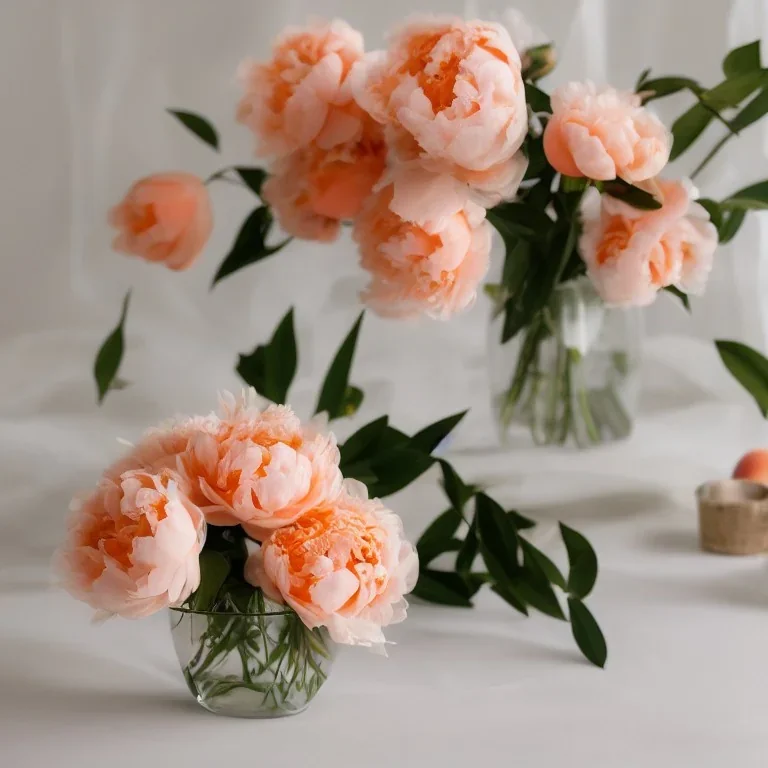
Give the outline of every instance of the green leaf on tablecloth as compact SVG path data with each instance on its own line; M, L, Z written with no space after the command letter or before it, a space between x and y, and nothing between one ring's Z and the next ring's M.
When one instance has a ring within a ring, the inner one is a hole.
M594 586L598 572L598 563L596 553L587 539L580 533L560 522L560 531L567 551L569 563L569 572L567 584L567 590L573 596L583 599L590 593Z
M476 527L475 518L473 517L461 547L457 554L455 565L457 572L464 574L469 573L472 568L479 551L479 544L476 533Z
M204 142L217 151L219 148L219 141L217 131L207 119L200 115L192 112L180 110L168 109L167 111L176 118L189 130Z
M124 328L131 294L128 290L123 300L120 318L117 325L102 344L97 354L94 364L94 377L96 382L98 395L98 403L101 404L110 389L121 388L115 384L121 380L116 378L122 359L124 351Z
M221 552L204 548L199 557L200 575L200 584L189 600L189 607L196 611L207 611L213 608L220 590L230 572L230 564L227 558Z
M461 607L472 607L472 603L467 594L467 585L459 574L425 569L420 572L418 580L412 594L426 601L439 604Z
M476 529L481 554L488 570L495 582L505 587L510 587L514 579L520 576L522 569L518 557L519 539L514 524L498 504L484 493L478 493L475 498L475 511Z
M346 415L345 408L348 404L349 378L359 333L365 312L361 312L351 329L339 348L326 374L315 410L315 413L327 412L329 419L333 420ZM359 395L362 399L362 391Z
M764 417L768 417L768 360L761 354L747 345L738 342L726 340L715 340L716 347L725 366L734 377L754 399Z
M297 369L297 350L293 319L293 308L291 308L278 325L268 345L260 345L249 355L240 355L236 370L246 383L254 387L259 394L277 404L285 404L288 398L288 392Z
M506 513L508 517L512 520L517 530L524 530L532 528L536 526L536 522L522 515L515 510L507 510Z
M596 666L604 668L607 658L607 648L605 639L599 626L589 610L578 598L570 597L568 603L572 633L577 645L587 659Z
M564 590L566 589L566 580L555 563L551 559L523 537L520 540L524 556L535 562L551 583Z
M530 615L525 601L515 593L513 588L496 583L491 587L493 591L512 607L519 612L526 616Z
M290 237L275 245L267 245L266 240L270 231L273 221L270 209L264 205L255 209L244 222L231 249L220 265L212 282L212 288L221 280L237 271L260 261L278 252L290 242Z

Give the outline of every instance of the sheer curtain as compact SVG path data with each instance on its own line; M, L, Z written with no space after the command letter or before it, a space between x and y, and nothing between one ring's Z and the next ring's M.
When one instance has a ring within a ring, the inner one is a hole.
M289 306L295 305L300 339L300 373L292 398L298 410L307 414L329 358L359 311L355 296L362 282L349 236L329 248L294 242L286 252L209 289L211 275L254 200L229 186L215 189L216 232L199 265L181 276L112 254L105 212L135 178L156 170L184 169L205 175L225 165L250 159L250 137L232 118L239 89L234 73L241 58L266 56L272 37L286 24L302 23L308 15L341 16L364 32L369 49L382 46L385 31L412 12L412 0L365 3L354 0L227 1L171 0L13 0L0 5L0 52L3 106L2 300L0 304L0 450L7 493L0 516L0 536L12 559L22 540L40 554L55 537L32 534L28 521L37 521L43 531L76 485L91 482L101 464L120 450L114 436L135 438L144 426L175 411L208 411L218 389L240 386L232 368L237 355L266 339ZM521 0L516 7L558 44L561 62L550 82L587 77L629 88L646 65L659 74L687 74L707 83L717 82L725 50L768 33L768 13L762 0L585 0ZM467 446L491 441L484 362L486 310L482 298L471 312L451 322L395 323L367 317L353 379L367 392L358 423L387 411L406 429L472 405L473 413L458 440ZM730 397L742 396L723 373L708 340L715 336L737 338L765 348L768 320L761 298L766 292L766 219L753 215L734 244L720 250L710 288L690 317L665 296L648 312L650 378ZM768 174L767 129L755 126L728 146L699 179L702 192L715 198ZM133 385L96 409L91 369L95 349L116 320L123 293L133 287L124 375ZM185 132L164 110L181 106L208 115L221 131L222 151L218 155ZM499 1L420 0L420 11L502 17L509 4ZM672 119L688 105L684 96L659 103L663 118ZM701 142L701 155L720 137L715 123ZM670 172L690 171L697 159L691 156Z

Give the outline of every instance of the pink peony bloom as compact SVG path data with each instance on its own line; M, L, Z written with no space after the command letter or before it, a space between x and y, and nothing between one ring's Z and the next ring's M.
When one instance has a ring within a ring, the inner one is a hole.
M418 575L418 558L411 544L405 541L401 519L378 501L352 495L346 490L335 501L309 510L293 524L275 531L247 561L244 576L249 583L262 588L268 597L293 608L308 627L326 626L333 640L339 643L368 646L383 650L384 638L382 627L405 620L407 603L404 597L415 585Z
M400 166L389 183L370 198L355 223L354 237L360 248L361 264L371 275L371 281L362 298L373 310L384 316L409 317L425 314L443 319L472 305L479 285L488 270L491 241L490 225L485 221L485 210L470 200L465 187L451 176L429 174L417 166Z
M249 404L247 395L237 402L231 396L222 419L226 428L212 432L199 432L192 437L186 450L177 457L179 472L191 488L192 498L199 502L208 522L215 525L241 525L252 537L260 539L276 528L292 523L307 510L338 495L342 480L339 468L339 452L333 434L321 434L311 426L304 428L289 407L273 405L262 411Z
M135 618L146 616L168 606L182 604L199 585L199 557L205 537L205 522L202 512L181 493L173 474L167 471L154 475L141 471L127 471L116 480L104 478L95 492L82 504L73 503L74 516L66 544L57 554L57 567L62 577L64 587L74 596L101 612Z
M387 152L381 127L366 116L363 135L356 141L338 145L328 150L312 146L299 150L277 162L263 186L263 198L272 208L281 226L287 233L304 239L328 242L337 239L341 221L354 219L384 170Z
M244 62L239 71L246 90L237 109L237 119L252 130L257 140L257 155L280 157L312 144L324 149L359 140L362 130L363 113L354 103L346 79L351 66L363 56L363 37L343 21L336 20L331 22L320 22L303 29L287 28L275 43L272 59L266 63Z
M641 105L640 97L631 92L619 91L610 87L598 88L592 83L571 82L557 89L552 96L552 116L547 124L544 135L544 149L550 164L560 173L574 177L585 177L597 180L611 180L619 177L631 183L647 180L657 175L667 163L671 147L671 136L658 118Z
M587 265L588 273L600 296L609 304L644 306L653 302L659 289L673 285L687 293L698 294L703 292L713 261L713 257L718 241L717 232L703 207L693 202L697 191L686 181L664 181L657 182L665 202L660 210L642 211L606 195L601 196L594 188L587 191L582 207L583 233L579 244L581 256Z
M527 133L528 121L520 58L507 32L501 25L478 21L428 19L407 24L394 38L388 51L371 53L353 67L350 82L357 102L377 120L386 126L390 146L401 160L423 160L431 171L450 173L478 188L488 205L514 195L525 168L525 159L517 154Z
M113 248L120 252L140 257L148 261L162 263L172 270L184 270L191 266L201 252L209 238L213 227L212 210L207 190L201 179L191 174L179 172L152 175L138 181L132 186L121 203L111 209L108 215L109 224L119 231L113 242Z

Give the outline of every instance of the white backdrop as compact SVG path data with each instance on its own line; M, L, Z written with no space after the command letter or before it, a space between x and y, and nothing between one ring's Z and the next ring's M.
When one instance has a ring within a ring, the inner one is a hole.
M217 229L197 267L181 275L112 253L105 213L136 177L161 169L186 169L205 175L225 164L250 160L250 135L232 119L239 92L234 72L243 56L267 56L271 38L287 23L302 23L310 13L344 17L364 32L369 48L382 45L384 31L409 13L410 0L364 3L354 0L227 1L175 0L7 0L0 4L0 79L3 99L2 156L0 351L0 420L5 493L0 544L10 559L47 554L61 507L74 485L91 482L99 466L118 451L114 436L135 437L144 426L175 411L208 411L218 389L240 386L232 367L237 354L264 340L290 305L296 305L300 342L300 374L292 398L299 411L308 412L326 363L358 311L354 295L362 280L348 236L329 248L295 242L284 252L208 290L211 276L253 200L247 192L221 185L214 190ZM660 74L684 73L714 84L726 49L768 32L768 13L763 0L581 0L525 0L517 6L558 43L561 63L551 82L586 76L628 87L648 63ZM461 445L486 444L491 440L484 365L486 306L481 298L474 310L450 323L366 320L354 376L367 394L358 422L387 411L406 429L470 405L474 410L458 439ZM752 216L733 245L720 250L708 295L695 303L691 318L665 296L649 313L648 375L654 385L667 378L678 389L689 386L693 395L743 397L725 375L707 340L718 334L764 346L768 322L761 298L766 293L765 220ZM729 145L700 181L704 192L716 197L768 174L768 127L755 127ZM91 370L94 351L117 317L121 297L134 287L123 376L134 384L96 408ZM163 110L179 106L207 114L220 129L223 148L220 156L188 134ZM500 17L507 3L422 0L421 9ZM682 99L662 102L665 117L674 117L686 106ZM701 155L719 135L714 125L702 141ZM688 343L682 356L679 336L702 339Z
M218 389L240 386L232 368L237 354L266 339L289 305L296 305L301 361L292 401L306 416L328 360L359 310L354 297L361 280L349 240L327 248L298 244L208 291L210 279L253 200L226 185L214 189L216 227L212 241L195 269L180 275L113 254L104 214L134 179L151 171L185 169L204 176L226 164L249 161L250 137L232 118L239 90L233 73L243 56L266 56L271 38L287 23L301 23L309 13L344 17L364 32L369 48L381 46L384 31L408 13L412 0L1 0L0 5L0 171L0 764L38 766L55 760L99 766L108 748L113 767L168 757L191 766L251 753L255 732L242 724L191 716L161 618L91 629L83 606L44 588L50 550L61 535L67 500L121 450L114 437L134 438L148 425L172 413L210 410ZM707 297L695 302L692 318L665 296L649 311L643 414L632 442L575 455L537 449L493 456L481 450L493 441L484 366L486 309L482 298L474 310L450 323L394 323L367 317L352 378L367 394L355 423L339 425L341 434L386 411L406 430L472 405L456 439L457 461L467 479L496 480L499 499L547 521L563 517L589 535L601 556L601 580L591 602L608 635L612 655L605 674L580 665L565 626L538 618L523 622L488 594L474 613L419 606L393 636L402 641L387 666L353 651L343 658L324 699L298 721L306 738L294 739L291 723L273 723L252 759L292 768L322 755L332 765L465 765L458 741L470 723L479 764L519 758L518 765L646 768L650 765L764 766L766 589L764 561L710 558L696 552L692 492L697 483L727 473L738 454L768 437L754 407L723 371L709 340L715 336L742 339L764 349L768 338L766 219L752 216L733 245L720 250ZM587 77L629 88L642 68L717 82L726 49L768 34L766 0L521 0L517 6L559 43L561 63L551 82ZM715 198L768 175L768 127L754 127L728 147L700 180L703 192ZM123 376L134 384L97 408L91 372L94 352L116 320L122 295L134 287ZM441 507L435 483L423 482L392 501L414 536ZM224 151L218 157L163 112L168 106L206 113L220 129ZM507 3L419 0L419 8L499 17ZM380 754L376 723L384 723L399 739ZM364 723L346 738L344 756L334 734L348 721ZM684 98L662 102L664 118L673 118L687 106ZM715 125L705 134L699 156L720 136ZM288 756L279 748L287 734L294 751ZM115 743L115 733L142 737Z

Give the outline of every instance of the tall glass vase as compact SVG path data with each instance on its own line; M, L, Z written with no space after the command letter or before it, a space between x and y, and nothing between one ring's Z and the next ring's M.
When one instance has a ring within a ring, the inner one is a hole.
M537 445L573 445L583 448L627 437L631 433L639 395L639 369L643 328L641 311L637 308L623 309L606 307L587 278L581 277L558 286L548 307L506 344L501 344L503 317L493 317L490 324L489 355L493 410L502 442L507 444L517 428L524 427Z

